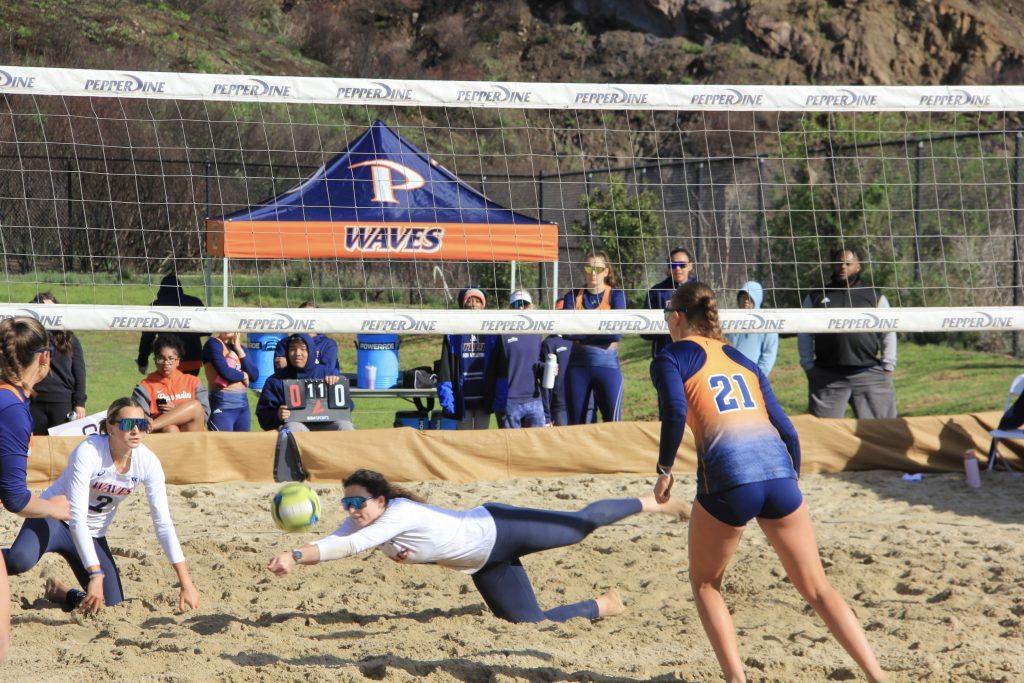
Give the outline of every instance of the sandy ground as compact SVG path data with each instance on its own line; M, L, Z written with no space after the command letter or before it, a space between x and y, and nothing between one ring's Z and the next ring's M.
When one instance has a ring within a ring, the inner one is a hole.
M659 515L639 515L598 531L581 545L529 557L526 563L543 607L586 598L617 585L628 603L627 614L593 623L577 620L563 624L512 625L490 616L467 576L435 567L396 565L377 553L306 568L281 580L263 569L270 554L315 537L311 534L287 536L273 529L267 507L275 485L171 486L171 508L203 602L197 613L175 614L178 588L153 533L143 494L123 505L109 538L122 571L127 602L88 619L61 611L41 598L44 576L72 577L60 557L49 555L33 573L12 578L14 642L11 658L0 669L3 681L94 680L360 681L423 678L434 681L576 681L717 680L718 670L697 618L687 584L686 525ZM956 475L926 476L922 483L902 482L899 472L806 476L803 482L829 575L840 592L851 601L893 680L1024 681L1024 535L1024 479L1005 474L989 475L981 492L970 492ZM724 584L751 680L819 681L857 679L856 669L791 587L758 528L750 527ZM650 481L623 477L577 477L560 480L525 479L463 486L431 482L415 487L437 504L466 508L490 500L570 510L599 497L620 497L645 491ZM341 521L339 486L317 486L325 505L324 534ZM0 537L11 542L19 520L5 513L0 516ZM677 492L692 495L693 477L679 483Z

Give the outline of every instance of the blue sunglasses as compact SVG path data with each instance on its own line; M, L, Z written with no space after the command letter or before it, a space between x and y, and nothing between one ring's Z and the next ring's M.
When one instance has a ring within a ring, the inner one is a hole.
M351 496L347 497L343 497L341 502L344 510L346 511L355 510L361 510L365 508L367 503L370 499L370 498L358 496Z
M150 424L147 418L120 418L117 422L119 429L126 432L131 432L133 428L137 427L142 432L148 432L150 428Z

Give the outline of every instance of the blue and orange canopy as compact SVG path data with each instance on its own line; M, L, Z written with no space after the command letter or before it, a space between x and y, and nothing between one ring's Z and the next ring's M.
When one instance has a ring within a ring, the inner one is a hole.
M532 219L489 200L378 120L345 150L296 187L266 202L207 221L207 248L210 255L244 259L267 258L346 258L545 262L557 260L558 244L557 226Z

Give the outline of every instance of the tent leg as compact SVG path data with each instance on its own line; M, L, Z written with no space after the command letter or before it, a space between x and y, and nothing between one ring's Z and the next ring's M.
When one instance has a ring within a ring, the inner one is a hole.
M556 308L558 297L559 269L559 263L557 259L553 263L553 272L551 292L551 307L553 310Z
M511 278L510 287L512 292L516 291L517 262L513 260L510 262L511 266Z
M229 271L229 258L225 257L223 260L222 281L222 307L228 307Z

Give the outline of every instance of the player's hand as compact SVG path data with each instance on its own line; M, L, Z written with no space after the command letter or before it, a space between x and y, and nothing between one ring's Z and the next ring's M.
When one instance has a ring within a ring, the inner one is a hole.
M187 607L191 609L198 609L200 601L198 592L192 584L181 585L178 606L178 612L185 612Z
M271 559L267 566L268 570L277 576L281 577L286 575L294 569L296 565L295 561L290 551L286 551Z
M286 421L290 416L290 410L283 405L279 407L278 413L278 417L282 422Z
M77 419L81 419L86 417L86 410L84 406L74 406L74 413Z
M671 498L671 492L674 482L674 477L670 474L666 475L659 475L654 487L654 492L655 498L658 503L665 503Z
M86 596L79 605L79 609L86 614L94 615L104 607L103 576L94 576L90 578L87 590Z
M324 380L327 385L332 386L336 384L340 380L340 376L331 375L325 377Z
M71 517L70 505L67 497L63 495L59 495L49 499L51 510L48 516L53 519L60 521L70 521Z

